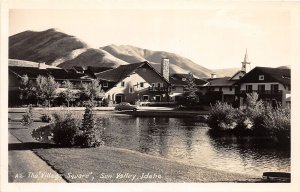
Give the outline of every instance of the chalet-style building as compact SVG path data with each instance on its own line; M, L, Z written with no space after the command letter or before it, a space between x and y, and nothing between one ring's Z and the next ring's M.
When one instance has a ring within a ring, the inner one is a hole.
M243 76L251 70L251 62L248 61L248 59L247 48L246 50L243 62L241 62L242 64L241 70L237 71L235 74L230 77L221 77L217 78L215 73L212 73L211 78L206 80L209 82L205 88L203 89L207 92L205 94L207 98L208 103L214 103L218 100L219 101L226 102L232 104L238 105L239 101L237 94L239 91L239 86L237 83Z
M44 76L50 76L54 77L55 81L62 85L63 81L68 80L74 84L75 88L81 85L81 83L87 83L91 82L91 78L87 77L86 75L81 73L77 73L73 71L68 71L64 69L56 67L49 66L44 64L24 61L16 60L9 60L9 64L8 68L9 72L9 106L12 106L21 103L20 99L19 98L19 90L21 79L24 75L27 75L30 81L35 82L36 79L39 75ZM26 63L26 67L23 66L19 63L23 63L25 62Z
M237 83L240 87L240 91L239 95L241 104L245 102L244 98L246 97L246 93L256 92L259 94L259 98L268 103L272 105L280 104L283 106L290 105L291 100L291 73L290 69L275 68L263 67L256 67L248 73Z
M138 101L151 102L166 102L170 100L169 95L170 90L169 73L169 60L163 58L161 68L161 73L155 70L147 61L143 62L130 64L126 65L122 65L114 69L104 71L96 74L97 79L99 79L103 89L105 92L105 97L110 100L114 103L127 102L134 103Z

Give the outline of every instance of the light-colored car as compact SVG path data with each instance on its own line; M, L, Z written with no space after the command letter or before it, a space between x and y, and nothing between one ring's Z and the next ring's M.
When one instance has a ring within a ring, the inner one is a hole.
M118 104L115 108L115 110L121 111L124 110L131 110L136 111L138 109L137 106L133 105L129 104L131 103L126 102L122 102Z

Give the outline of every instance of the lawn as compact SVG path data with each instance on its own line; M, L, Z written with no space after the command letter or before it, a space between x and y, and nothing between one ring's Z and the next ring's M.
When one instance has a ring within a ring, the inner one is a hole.
M209 169L201 167L193 166L177 162L124 149L108 147L101 147L97 148L63 148L41 149L34 149L33 151L50 165L68 181L77 183L88 182L102 183L103 182L119 182L123 183L132 182L140 183L145 182L252 182L256 180L253 176L231 173Z

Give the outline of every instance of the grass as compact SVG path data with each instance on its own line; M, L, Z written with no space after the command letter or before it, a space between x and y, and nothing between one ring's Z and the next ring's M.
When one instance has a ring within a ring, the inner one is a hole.
M115 182L127 183L132 182L136 183L159 182L165 183L166 182L258 182L261 180L253 176L210 169L202 167L194 166L163 158L149 155L125 149L104 146L97 148L59 148L55 146L48 148L52 146L41 146L32 138L30 133L34 128L45 125L47 123L34 122L32 126L25 128L18 122L9 122L9 131L22 142L27 150L31 150L44 160L49 165L60 174L69 182L82 183L92 182L96 183ZM147 175L148 173L155 178L149 178L141 179L142 174ZM127 177L122 178L117 176L122 174ZM12 146L10 147L20 148L20 146ZM129 175L136 175L134 178Z
M248 175L224 172L185 164L136 152L124 149L108 147L101 147L97 148L63 148L41 149L34 149L33 151L60 173L64 178L70 182L88 183L117 182L125 183L130 182L140 183L149 182L244 182L249 182L258 181L258 179ZM142 179L141 176L149 174L156 178L146 178ZM129 176L125 178L117 178L122 174ZM161 178L156 177L160 175ZM130 175L136 175L135 177Z

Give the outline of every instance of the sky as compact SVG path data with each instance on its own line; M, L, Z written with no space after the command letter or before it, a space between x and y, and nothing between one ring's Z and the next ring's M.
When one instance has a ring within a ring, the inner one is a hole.
M197 63L207 68L212 69L240 67L247 47L248 53L248 57L252 68L256 66L276 67L287 65L291 65L292 59L292 43L294 38L292 28L293 15L289 9L253 8L250 9L237 7L233 8L220 8L198 9L96 9L92 10L88 9L13 9L9 10L9 35L13 35L27 30L42 31L51 28L56 28L65 33L75 36L89 44L92 47L96 48L112 44L119 45L131 45L156 51L163 51L172 52L188 58Z

